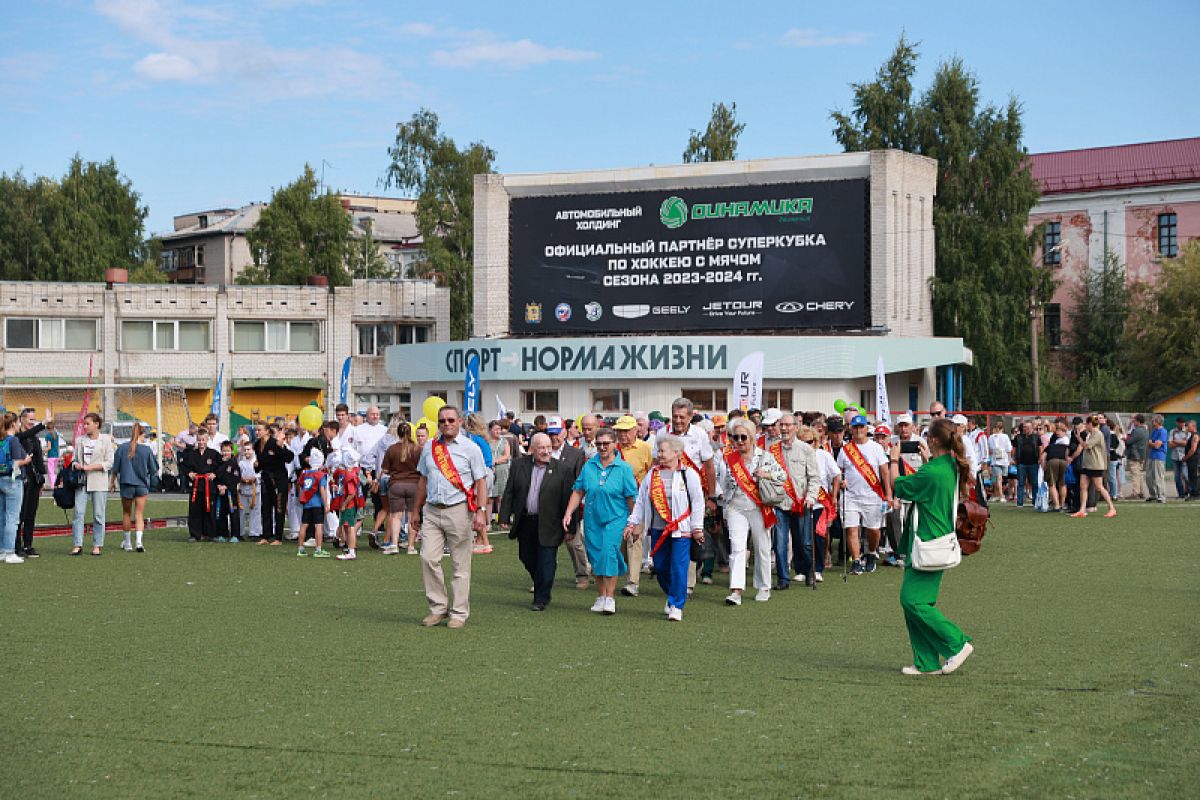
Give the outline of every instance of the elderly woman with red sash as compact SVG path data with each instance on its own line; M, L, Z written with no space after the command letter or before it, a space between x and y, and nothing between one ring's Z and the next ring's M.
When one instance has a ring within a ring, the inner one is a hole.
M725 600L728 605L740 606L745 586L748 538L752 537L755 552L754 583L757 601L764 602L770 600L772 532L777 520L774 510L762 503L757 486L758 478L768 478L782 483L787 477L782 468L770 454L756 446L756 426L745 417L729 421L728 436L730 443L724 454L727 468L724 488L726 525L730 540L730 593Z
M627 537L637 537L640 530L647 530L657 579L667 598L664 611L669 621L682 621L682 611L687 599L688 572L691 561L691 539L702 542L704 538L703 521L705 506L705 497L699 473L681 463L684 447L683 441L673 434L658 438L656 464L642 480L625 532Z

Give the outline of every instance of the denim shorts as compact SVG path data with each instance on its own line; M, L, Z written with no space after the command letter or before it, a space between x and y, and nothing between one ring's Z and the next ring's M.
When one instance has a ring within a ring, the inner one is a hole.
M148 496L149 491L146 487L127 484L121 484L120 489L120 495L122 499L133 499Z

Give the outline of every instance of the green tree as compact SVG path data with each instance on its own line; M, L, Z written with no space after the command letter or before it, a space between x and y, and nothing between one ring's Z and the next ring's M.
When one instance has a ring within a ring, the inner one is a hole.
M1162 398L1195 383L1200 372L1200 337L1195 336L1200 327L1200 241L1192 241L1182 248L1176 258L1163 260L1161 275L1155 285L1139 284L1132 291L1131 310L1123 335L1124 346L1121 360L1126 373L1146 399Z
M348 267L352 278L384 279L396 277L395 271L384 256L380 253L378 240L373 236L373 225L369 217L363 219L363 235L350 245Z
M143 252L144 221L148 212L129 181L123 178L113 159L103 162L85 162L76 154L69 164L66 174L59 180L41 177L28 180L19 172L12 176L0 176L0 276L12 280L45 281L101 281L106 268L134 268Z
M1130 302L1124 265L1113 251L1106 249L1103 255L1100 269L1087 271L1074 294L1075 305L1070 313L1071 325L1070 342L1077 374L1082 375L1102 371L1119 372L1125 325L1130 312Z
M160 261L162 250L162 241L157 237L153 237L144 243L142 257L129 273L129 282L136 284L154 284L167 282L167 276L161 266Z
M437 114L422 108L407 122L397 124L396 142L387 150L391 161L383 179L384 185L415 192L417 197L416 222L424 241L426 260L415 266L416 275L434 278L438 283L451 289L451 338L464 339L471 335L473 315L474 176L491 172L496 153L481 142L474 142L461 149L440 130Z
M730 161L736 158L738 140L745 127L745 123L738 123L736 116L736 102L731 102L727 107L723 102L713 103L710 121L703 133L695 129L691 130L687 147L683 153L683 163Z
M872 83L853 85L852 113L833 112L834 135L847 151L885 147L902 149L938 160L937 192L933 207L936 271L932 283L935 336L960 336L975 355L975 367L968 368L964 400L967 406L1028 400L1032 380L1028 325L1030 302L1047 300L1054 284L1034 271L1028 215L1039 195L1030 173L1022 140L1021 105L1013 98L1003 107L980 104L977 80L958 58L939 65L931 85L916 103L912 98L912 81L918 58L916 46L903 37Z
M238 278L239 284L301 285L314 275L326 276L331 286L350 285L351 279L347 266L353 245L352 222L337 196L330 191L320 192L316 176L311 166L306 164L302 175L295 181L275 191L256 224L246 234L254 262Z

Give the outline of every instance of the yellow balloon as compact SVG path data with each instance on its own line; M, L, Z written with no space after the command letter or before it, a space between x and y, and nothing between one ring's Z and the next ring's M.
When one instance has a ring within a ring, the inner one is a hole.
M426 399L422 406L422 412L427 421L436 420L439 410L446 405L446 401L439 397L431 396Z
M319 429L323 421L323 412L318 406L309 405L300 410L298 417L298 421L301 427L307 431L314 432Z

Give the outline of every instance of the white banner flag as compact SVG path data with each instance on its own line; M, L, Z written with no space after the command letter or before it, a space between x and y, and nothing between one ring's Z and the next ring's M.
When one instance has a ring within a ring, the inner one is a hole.
M498 394L495 395L497 410L496 420L504 420L507 414L507 410L500 398Z
M876 392L877 422L884 423L891 427L890 411L883 360L879 355L877 363Z
M752 408L762 409L763 399L763 376L765 355L762 351L755 351L744 357L735 370L733 380L733 407L745 410Z

